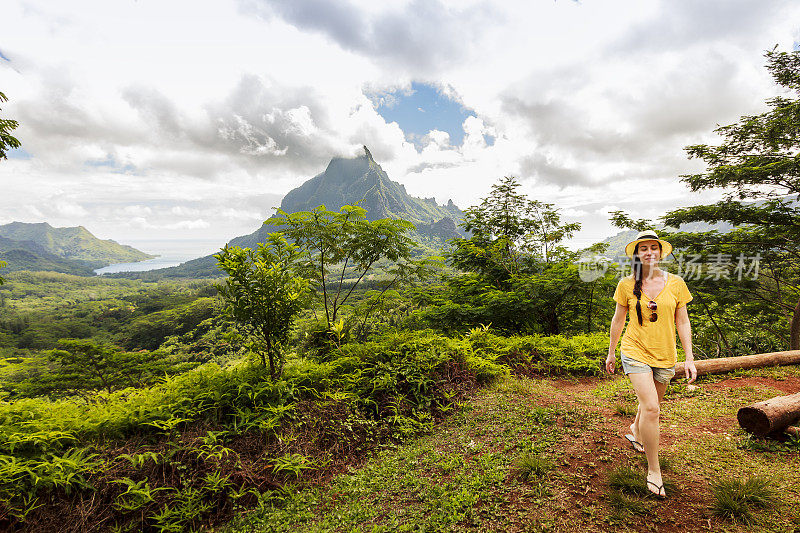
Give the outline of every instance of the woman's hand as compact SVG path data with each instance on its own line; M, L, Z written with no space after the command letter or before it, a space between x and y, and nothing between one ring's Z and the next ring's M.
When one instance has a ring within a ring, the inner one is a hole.
M617 302L614 315L611 322L609 335L608 356L605 362L605 369L609 374L613 374L615 370L616 350L622 330L625 324L628 308Z
M609 354L605 362L605 368L608 373L613 374L614 374L615 370L615 363L616 359L615 354Z
M697 370L694 361L689 361L684 364L685 375L687 379L687 384L694 382L697 377Z

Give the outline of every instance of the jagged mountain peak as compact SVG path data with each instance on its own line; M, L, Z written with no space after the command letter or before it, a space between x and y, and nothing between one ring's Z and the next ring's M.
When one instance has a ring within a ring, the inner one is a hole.
M416 225L420 234L433 235L442 240L459 235L456 224L464 214L451 200L445 205L440 205L432 198L421 199L409 195L403 185L390 179L388 175L375 160L367 147L363 145L364 153L355 157L333 157L324 171L287 193L281 204L281 209L288 213L311 210L323 204L330 210L338 210L344 205L358 204L367 210L367 219L372 220L383 218L398 218L410 221ZM254 233L231 240L232 245L254 247L265 239L265 235L274 228L263 226Z
M368 211L367 216L371 220L387 217L402 218L417 224L429 224L447 217L459 220L463 213L451 202L440 207L433 199L421 199L410 196L403 185L390 179L388 175L374 159L368 148L364 146L364 154L356 157L336 157L331 160L324 171L288 193L282 201L281 209L288 213L310 210L320 205L325 205L328 209L337 210L344 205L358 203Z
M374 159L371 153L366 146L363 146L364 154L354 157L347 157L341 156L332 158L323 172L310 180L319 182L318 185L326 183L339 184L344 184L356 181L361 178L377 181L384 179L389 180L388 176Z
M414 223L416 227L413 237L427 248L440 249L445 246L448 240L462 235L456 223L463 217L463 213L451 200L445 205L440 205L432 198L421 199L409 195L403 185L390 179L388 175L374 159L368 148L364 146L364 153L355 157L334 157L322 172L288 193L281 202L281 209L288 213L311 210L321 205L330 210L339 210L342 206L358 203L367 210L367 218L371 220L383 218L400 218ZM131 273L123 277L142 277L154 279L161 277L195 277L216 276L220 275L214 256L207 256L190 261L179 266L146 273ZM279 227L264 224L254 232L232 239L227 245L256 249L259 243L267 242L269 232L281 231Z

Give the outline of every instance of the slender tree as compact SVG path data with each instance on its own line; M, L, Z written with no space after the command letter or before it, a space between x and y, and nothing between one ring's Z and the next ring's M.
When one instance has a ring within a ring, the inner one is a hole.
M455 248L451 256L454 266L466 271L480 272L500 288L510 279L535 263L546 265L563 258L565 249L559 244L580 229L580 223L563 223L560 218L559 210L552 204L530 199L518 191L520 184L515 176L506 176L493 185L489 194L480 204L467 209L461 226L472 235L469 239L454 239Z
M220 268L228 274L228 278L217 288L227 304L225 313L239 328L253 340L251 347L260 356L262 365L266 368L268 359L271 379L276 380L281 376L285 359L284 348L295 319L303 305L308 286L307 280L296 275L296 269L300 254L298 247L289 243L280 233L269 234L268 243L260 243L257 250L226 246L216 257Z
M508 332L541 332L547 334L558 334L575 323L579 307L570 303L576 292L572 290L580 281L577 267L573 262L577 256L560 244L580 228L580 223L562 223L559 211L554 205L531 199L519 191L520 184L514 176L506 176L493 185L489 194L481 203L466 210L462 227L471 234L469 238L452 240L454 248L450 255L451 263L464 273L448 281L444 294L433 296L438 305L431 305L423 313L426 319L440 327L456 330L483 323Z

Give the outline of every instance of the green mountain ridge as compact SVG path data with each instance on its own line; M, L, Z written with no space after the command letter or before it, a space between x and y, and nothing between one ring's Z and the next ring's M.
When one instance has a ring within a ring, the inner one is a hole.
M3 270L7 272L26 270L31 271L49 271L86 276L94 275L92 266L83 261L63 258L49 252L45 247L31 240L21 241L0 237L0 261L4 261L8 264Z
M322 204L332 210L338 210L344 205L357 202L368 211L367 218L373 220L384 218L402 218L416 224L431 224L448 217L459 221L464 214L451 200L444 206L439 206L433 198L420 199L409 195L403 185L390 179L365 146L363 155L353 158L338 157L331 160L325 171L312 178L288 193L282 201L281 209L289 213L310 210Z
M31 240L15 240L0 236L0 253L8 252L12 250L23 250L33 254L42 255L48 254L55 255L50 253L45 247Z
M15 249L24 250L31 254L49 253L62 259L80 261L93 268L99 268L117 263L136 262L156 257L142 252L130 246L120 244L112 240L101 240L96 237L83 226L56 228L45 222L34 223L13 222L5 225L0 225L0 237L21 243ZM10 251L13 246L6 242L3 249ZM9 267L14 268L13 264L9 261ZM43 259L52 260L43 256Z

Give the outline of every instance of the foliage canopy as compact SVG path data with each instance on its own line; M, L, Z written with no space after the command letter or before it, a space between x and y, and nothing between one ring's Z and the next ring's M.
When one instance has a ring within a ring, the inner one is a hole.
M767 302L789 316L790 331L789 338L790 349L800 349L800 203L800 67L800 51L788 53L773 50L766 53L767 67L776 82L785 89L785 94L767 100L768 111L757 115L741 117L736 123L720 127L715 130L723 139L719 145L698 144L686 147L689 157L702 159L708 165L705 172L683 176L683 181L694 191L712 188L722 188L728 190L726 199L715 204L695 206L673 210L662 217L665 223L674 227L693 221L717 222L726 221L738 227L729 233L676 234L673 238L676 244L706 254L711 250L728 256L740 254L759 257L768 266L758 274L765 280L756 287L743 286L738 290Z
M591 331L593 292L587 308L578 301L575 290L580 282L574 259L578 256L561 245L580 228L580 223L563 223L558 209L554 205L530 199L518 191L520 184L514 176L506 176L493 185L489 194L480 204L467 209L462 227L472 234L469 238L452 240L454 248L450 256L451 263L464 273L447 281L443 287L432 288L427 294L418 293L417 298L430 304L419 315L431 324L448 331L456 331L481 324L489 324L505 333L533 333L556 334L571 330L580 331L578 322L585 309L590 319L587 330Z
M86 339L62 339L59 343L60 349L50 351L50 360L59 363L59 372L54 374L48 379L49 383L39 385L52 390L83 390L104 389L109 393L132 386L142 386L164 371L166 364L163 354L148 351L126 352L115 346Z
M304 253L299 261L301 273L315 284L322 296L328 330L334 328L343 308L356 288L381 261L392 263L385 268L388 281L384 286L385 291L401 280L410 278L420 273L426 263L412 261L413 240L406 234L415 227L408 221L396 219L366 220L366 210L359 206L345 205L338 211L330 211L322 205L310 211L303 211L290 214L278 209L278 215L265 222L277 226Z
M559 243L571 237L580 227L580 223L562 223L558 210L554 205L530 199L518 191L520 184L514 176L506 176L493 185L489 194L481 203L466 209L462 227L472 235L469 239L454 239L455 249L452 254L453 265L463 270L479 273L499 286L514 275L530 270L538 263L546 265L563 259L566 251Z

